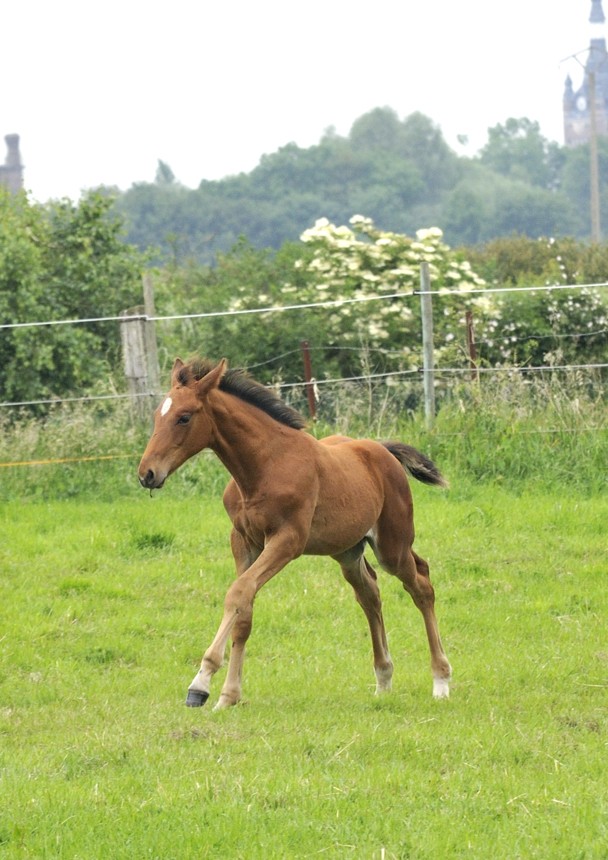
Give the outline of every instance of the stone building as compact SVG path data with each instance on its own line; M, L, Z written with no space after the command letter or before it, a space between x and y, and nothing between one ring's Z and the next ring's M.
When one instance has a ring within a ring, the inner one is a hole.
M594 92L596 134L608 137L608 56L605 35L605 18L602 6L602 0L592 0L589 22L591 31L589 47L581 86L575 91L570 75L566 79L563 99L564 141L567 146L575 146L589 142L591 131L591 100Z
M3 186L13 193L16 193L23 188L23 163L22 165L19 144L19 135L15 134L10 134L5 136L5 140L7 147L7 152L4 165L0 165L0 186Z

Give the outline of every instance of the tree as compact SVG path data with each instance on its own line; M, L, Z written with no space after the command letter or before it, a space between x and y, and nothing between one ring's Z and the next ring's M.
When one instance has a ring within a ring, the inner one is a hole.
M436 198L460 179L460 166L458 157L450 148L444 138L440 128L421 112L415 112L403 121L404 137L404 155L414 164L420 172L425 185L426 191L432 198Z
M280 248L283 243L293 241L323 213L332 223L345 224L353 212L364 212L383 229L412 236L420 226L439 225L451 245L486 241L515 232L531 236L588 236L590 231L588 147L566 148L544 138L537 123L526 118L512 118L488 130L488 141L477 157L459 157L446 142L439 126L419 111L401 120L392 108L375 108L357 119L346 137L328 129L318 144L304 149L293 142L262 158L252 172L201 183L192 191L171 180L172 172L160 161L155 183L136 184L118 199L118 210L127 219L128 239L143 248L158 247L157 261L170 260L177 264L192 259L212 266L218 252L225 253L244 235L257 248ZM602 220L608 224L608 141L599 141Z
M493 235L506 236L519 233L533 238L542 237L561 236L572 234L577 223L573 213L563 195L543 189L534 188L520 181L504 181L495 183L496 192L492 212L492 234L484 229L480 237L482 241L490 239Z
M590 145L580 146L565 148L562 168L560 176L561 186L564 194L577 211L580 223L575 235L582 238L590 236L591 231ZM604 236L608 234L608 139L601 136L598 140L598 150L601 222Z
M445 143L440 130L420 113L401 121L390 108L380 108L361 117L354 123L348 138L327 131L319 144L305 149L291 142L271 155L264 155L252 172L215 181L203 181L195 191L166 181L165 171L157 172L156 182L133 185L118 201L118 210L127 219L128 239L143 248L153 245L163 252L158 258L183 262L190 257L211 265L218 251L225 253L243 234L257 247L279 248L285 241L293 241L324 212L335 222L345 222L353 211L367 211L382 227L397 231L414 230L423 218L432 224L442 192L452 186L458 175L458 158Z
M550 142L541 135L539 124L526 118L508 118L504 125L500 124L488 129L488 141L480 153L480 162L502 176L546 189L556 188L558 184L558 174L563 160L559 153L559 145Z
M461 173L460 178L446 193L441 211L440 222L445 232L446 240L453 246L466 245L470 247L482 241L488 229L492 230L495 201L498 195L497 188L499 182L502 188L507 182L480 163L479 159L465 159L461 164L460 169Z
M37 318L37 312L43 300L43 250L46 233L46 226L40 208L30 207L25 194L12 195L0 186L0 320L4 323L16 323ZM5 329L0 332L0 399L30 399L30 374L41 360L31 332L24 329ZM32 379L34 385L32 397L38 396L39 390Z
M161 354L173 358L175 354L203 353L211 358L229 357L232 364L252 369L259 380L269 383L303 380L301 341L308 341L311 348L314 374L318 379L354 377L371 372L413 371L421 365L420 299L412 293L420 285L420 261L429 261L434 289L448 289L461 295L434 296L437 355L439 359L464 361L464 354L455 345L463 341L465 310L475 307L478 320L492 313L488 301L465 294L465 289L483 284L462 254L447 247L438 228L417 231L415 237L379 230L368 217L354 216L348 226L337 226L322 218L302 235L300 243L285 243L278 252L257 250L243 239L227 254L219 255L216 267L181 267L167 274L167 281L156 291L159 313L186 312L222 312L226 314L178 322L162 327ZM406 383L403 405L413 409L421 393L417 377L413 386ZM299 388L282 392L300 408L306 410L305 393Z
M212 314L212 316L178 321L163 325L159 331L161 352L169 365L175 356L204 355L210 358L228 357L233 366L256 367L256 377L262 382L272 382L287 376L294 378L302 371L298 343L312 333L311 315L305 312L273 314L248 313L236 316L234 311L247 311L286 303L282 288L289 279L294 285L293 303L298 304L297 292L303 284L303 277L294 268L294 262L302 256L302 250L298 243L285 243L279 251L255 249L246 239L240 239L227 254L219 254L215 266L194 265L162 270L157 275L156 303L159 314Z
M454 245L469 245L486 242L498 236L525 235L536 239L540 236L561 236L575 233L579 224L578 215L562 192L532 186L523 181L507 178L493 171L479 160L474 160L463 166L462 179L446 196L443 208L443 222L447 238Z
M45 207L30 203L24 194L12 196L0 190L0 307L3 321L13 324L111 316L136 303L141 292L140 279L144 259L140 253L123 242L121 224L110 212L112 200L98 193L90 193L77 206L66 200L54 202ZM54 325L5 329L0 335L0 360L3 370L0 376L0 397L5 400L26 401L46 399L84 391L106 383L108 376L120 367L120 339L117 323L93 323L85 325Z
M404 130L396 112L391 108L385 107L375 109L355 120L351 128L349 136L349 142L352 150L397 155L402 155L405 147L405 139Z

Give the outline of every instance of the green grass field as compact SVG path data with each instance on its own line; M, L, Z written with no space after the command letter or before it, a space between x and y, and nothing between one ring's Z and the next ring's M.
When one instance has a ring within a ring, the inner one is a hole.
M455 676L450 700L432 701L428 651L421 617L396 580L380 574L386 621L395 669L393 693L376 698L367 625L336 565L327 559L299 559L259 592L245 667L243 704L227 711L212 713L224 672L216 676L209 706L193 710L184 707L185 691L220 620L224 593L232 579L227 523L218 494L196 497L176 481L151 498L128 479L118 500L70 499L3 502L0 506L0 659L0 858L160 858L447 858L608 858L608 636L606 591L608 498L556 489L551 494L463 481L453 474L449 493L415 485L417 549L431 564L440 628Z

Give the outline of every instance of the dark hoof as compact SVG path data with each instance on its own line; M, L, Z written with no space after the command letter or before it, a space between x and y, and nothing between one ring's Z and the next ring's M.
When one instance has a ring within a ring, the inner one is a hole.
M199 707L203 706L209 697L209 693L197 690L190 690L189 688L187 695L186 703L185 703L187 707Z

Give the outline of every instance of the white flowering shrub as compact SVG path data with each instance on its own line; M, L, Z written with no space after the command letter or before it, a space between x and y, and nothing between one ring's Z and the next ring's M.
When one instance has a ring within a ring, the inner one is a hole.
M501 300L501 323L493 330L486 330L484 343L480 345L482 354L491 365L533 366L605 363L608 359L608 304L598 289L586 286L574 289L533 291L521 294L505 293Z
M514 366L533 366L607 363L608 359L608 291L605 285L608 268L608 246L583 243L568 237L531 239L522 235L494 240L470 251L474 266L494 288L508 287L516 290L496 293L496 300L499 304L499 320L483 330L478 347L483 363L491 365ZM529 289L535 286L542 288L537 291ZM552 285L563 288L551 290Z
M418 230L415 237L379 230L369 218L356 214L347 226L336 226L323 217L301 235L301 239L312 251L312 256L295 262L300 274L304 269L306 287L284 284L281 295L302 302L336 302L341 303L327 310L330 325L327 333L334 347L365 347L372 352L381 350L393 353L403 368L420 366L421 347L420 297L413 292L420 289L421 262L428 262L432 291L439 290L443 295L433 296L435 348L439 359L452 345L465 343L465 311L474 308L476 316L486 318L495 315L494 303L486 296L464 294L472 289L483 287L485 282L474 272L470 264L443 242L443 232L437 227Z

